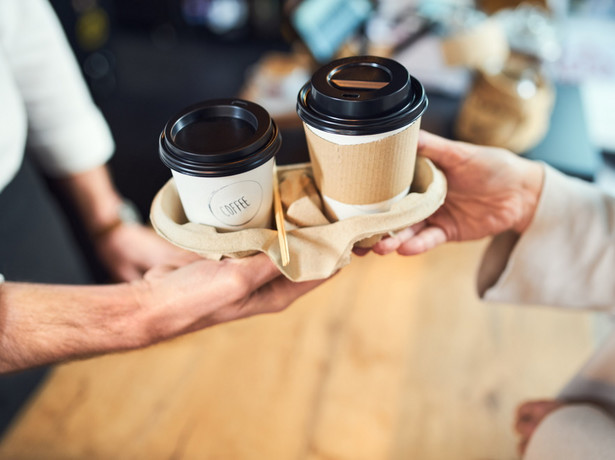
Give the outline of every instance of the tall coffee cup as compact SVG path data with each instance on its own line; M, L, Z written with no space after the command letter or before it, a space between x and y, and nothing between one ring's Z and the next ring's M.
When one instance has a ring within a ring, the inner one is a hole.
M409 191L414 173L420 119L428 104L424 89L420 82L410 75L406 68L394 60L371 56L359 56L337 60L317 70L298 94L297 112L303 123L316 184L320 191L329 217L333 219L344 219L352 216L387 211L393 203L403 198Z
M212 226L224 231L260 227L270 227L272 222L273 176L274 157L281 147L281 137L277 127L265 109L255 103L236 99L219 99L202 102L184 109L169 120L161 133L159 141L159 152L161 160L171 170L184 211L189 221Z

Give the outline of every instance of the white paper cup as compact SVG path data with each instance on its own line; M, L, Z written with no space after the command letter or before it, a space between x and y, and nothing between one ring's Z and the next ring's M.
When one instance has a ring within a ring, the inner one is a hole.
M271 226L273 159L250 171L231 176L206 178L187 175L171 171L187 218L192 222L208 225L227 230L234 230L253 227L262 228Z
M185 214L189 221L212 226L225 231L268 227L272 225L273 175L274 157L281 145L281 137L275 124L266 111L258 105L247 101L231 99L220 99L202 103L189 107L172 118L165 127L160 137L160 158L171 170Z
M427 98L423 87L401 64L389 59L370 56L360 56L337 60L319 69L301 90L298 97L297 111L304 124L308 148L316 183L322 196L329 217L337 219L386 211L409 192L414 173L420 119L427 106Z

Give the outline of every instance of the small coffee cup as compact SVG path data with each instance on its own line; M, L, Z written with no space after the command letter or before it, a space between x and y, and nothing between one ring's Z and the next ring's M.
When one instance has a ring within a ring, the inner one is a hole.
M409 192L414 173L420 119L427 107L428 102L423 85L410 75L405 67L394 60L371 56L360 56L336 60L316 71L298 94L297 112L303 123L316 184L321 193L327 214L333 220L386 211Z
M212 226L224 231L270 227L272 223L273 177L274 158L281 145L281 137L277 127L266 110L255 103L238 99L217 99L203 102L186 108L171 118L164 127L159 140L159 152L161 160L171 170L184 211L189 221Z

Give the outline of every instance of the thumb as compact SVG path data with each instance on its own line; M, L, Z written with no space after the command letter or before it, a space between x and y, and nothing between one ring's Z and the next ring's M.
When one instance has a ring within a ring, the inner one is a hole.
M161 265L156 265L152 267L144 273L143 278L147 280L153 280L158 279L163 277L170 272L175 271L178 267L172 264L159 264Z
M452 167L467 159L469 153L463 143L449 140L422 130L419 132L418 147L418 154L431 160L439 167L443 169Z
M251 289L255 290L268 283L278 277L281 273L280 271L267 255L263 253L258 254L253 256L237 259L230 260L229 263L236 265L236 270L244 276L246 281L249 283Z

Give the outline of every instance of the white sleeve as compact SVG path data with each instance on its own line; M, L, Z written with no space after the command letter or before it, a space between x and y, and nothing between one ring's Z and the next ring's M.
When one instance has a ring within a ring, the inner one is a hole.
M1 31L6 54L18 88L25 103L28 119L28 142L33 148L42 167L53 177L88 170L105 163L111 156L115 147L108 125L92 100L77 63L55 14L47 0L2 0Z
M487 269L498 265L493 259L509 257L502 265L503 271L490 286L478 286L485 300L607 310L615 310L615 199L589 183L563 175L552 168L545 166L545 180L540 200L533 221L508 254L504 251L492 251L507 235L496 237L487 251L479 272Z

